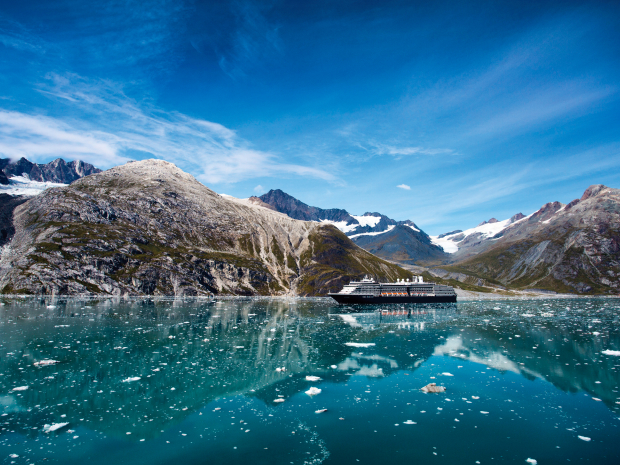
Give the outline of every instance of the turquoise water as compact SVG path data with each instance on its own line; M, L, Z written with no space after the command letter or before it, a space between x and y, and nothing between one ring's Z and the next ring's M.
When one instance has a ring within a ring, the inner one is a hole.
M468 302L445 306L382 306L354 308L364 313L352 313L325 300L232 300L213 303L197 300L57 300L5 300L0 309L0 455L4 463L107 464L111 463L188 464L340 464L375 463L488 464L503 462L526 463L620 463L620 357L609 351L620 351L619 300L604 299ZM419 389L431 382L447 387L444 393L424 393ZM39 368L33 364L47 358L59 363ZM45 425L69 424L47 433ZM312 387L322 390L316 396L305 393ZM310 382L306 375L322 378Z

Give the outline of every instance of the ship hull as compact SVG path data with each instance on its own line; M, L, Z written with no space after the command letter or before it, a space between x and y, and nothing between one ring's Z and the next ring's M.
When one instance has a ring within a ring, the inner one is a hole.
M458 300L456 295L452 296L389 296L355 295L330 294L328 295L341 304L392 304L415 303L454 303Z

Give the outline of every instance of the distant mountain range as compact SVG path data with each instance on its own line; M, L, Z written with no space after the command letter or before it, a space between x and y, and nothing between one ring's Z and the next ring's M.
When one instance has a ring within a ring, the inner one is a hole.
M60 158L46 164L39 164L33 163L23 157L17 161L13 162L8 158L0 159L0 184L9 185L9 178L22 177L34 182L48 182L62 184L69 184L76 180L88 175L101 172L101 170L88 163L78 160L72 161L68 163Z
M569 203L549 202L530 215L518 213L502 221L492 218L473 228L429 236L411 220L396 221L376 211L354 216L344 209L312 207L278 189L260 196L242 200L216 194L170 164L153 160L131 163L106 172L79 161L67 163L61 159L43 165L0 158L0 187L0 282L5 291L40 293L155 293L185 295L218 292L237 294L279 294L316 295L340 288L348 280L368 273L381 280L411 275L394 264L423 266L433 279L475 290L488 291L490 287L595 294L617 294L620 290L620 190L600 185L591 185L581 197ZM61 189L44 190L54 186L68 186ZM196 211L209 220L199 219Z
M620 289L620 190L599 185L589 187L581 197L565 205L557 201L544 204L539 210L527 216L519 212L503 222L493 218L467 230L456 230L430 237L410 220L397 222L379 213L366 213L361 216L350 215L346 210L311 207L279 190L272 190L256 200L278 211L297 218L333 224L346 234L359 246L380 257L406 265L426 265L434 276L477 286L479 290L484 290L483 285L517 289L537 289L561 292L592 293L617 293Z
M282 191L277 189L253 199L293 218L306 221L315 221L334 225L344 233L358 245L376 255L389 260L412 264L427 260L444 260L448 257L441 247L432 243L431 238L413 222L409 220L401 221L396 221L380 213L374 212L367 212L360 216L352 215L344 209L326 209L310 206Z

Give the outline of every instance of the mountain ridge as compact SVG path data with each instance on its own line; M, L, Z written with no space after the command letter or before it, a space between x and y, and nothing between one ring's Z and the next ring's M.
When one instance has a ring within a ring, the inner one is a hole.
M4 247L0 260L0 288L3 293L19 293L65 295L88 294L129 295L206 295L210 294L261 295L323 295L367 274L383 281L412 277L410 273L359 248L334 226L296 220L262 206L235 201L219 195L170 163L159 160L145 160L130 163L80 179L65 187L52 188L18 206L14 213L15 233L11 242Z

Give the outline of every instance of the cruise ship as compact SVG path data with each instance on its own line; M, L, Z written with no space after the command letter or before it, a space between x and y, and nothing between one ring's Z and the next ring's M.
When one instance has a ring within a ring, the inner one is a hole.
M353 281L349 284L344 286L340 292L327 294L341 304L376 304L399 303L454 303L458 299L453 287L424 281L422 276L413 277L413 280L399 280L395 283L378 283L367 276L360 281Z

